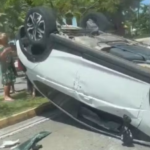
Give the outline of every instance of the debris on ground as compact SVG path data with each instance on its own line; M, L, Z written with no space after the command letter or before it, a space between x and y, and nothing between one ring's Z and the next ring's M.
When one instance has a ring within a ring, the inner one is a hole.
M51 132L44 131L42 132L41 132L37 134L25 142L20 145L15 149L13 150L31 150L29 149L38 150L43 147L41 146L43 145L38 145L36 144L44 138L47 137L50 133Z
M13 147L19 144L19 138L18 140L12 141L4 141L2 145L1 144L0 149L8 148Z

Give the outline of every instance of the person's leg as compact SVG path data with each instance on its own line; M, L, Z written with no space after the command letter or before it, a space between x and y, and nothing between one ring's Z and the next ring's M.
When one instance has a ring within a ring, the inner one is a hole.
M36 95L35 91L36 93L34 86L32 84L32 90L33 88L32 93L32 97L35 97Z
M27 83L27 89L28 93L32 95L34 97L35 97L35 93L36 95L35 90L35 89L32 83L26 75Z
M4 100L7 101L12 101L13 100L10 96L10 86L12 85L8 84L6 85L4 85Z
M4 86L4 100L7 101L12 101L13 100L10 95L10 93L11 87L15 80L15 78L13 78L13 75L11 70L9 69L8 69L3 73L2 78L2 83Z
M32 84L26 75L27 83L27 92L30 94L32 94Z
M11 86L12 93L15 93L15 88L13 83Z

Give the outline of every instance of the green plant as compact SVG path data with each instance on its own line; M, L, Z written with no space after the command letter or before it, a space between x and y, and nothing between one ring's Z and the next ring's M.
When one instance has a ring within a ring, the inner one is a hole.
M25 110L39 106L49 101L47 99L42 97L38 97L32 98L33 97L28 95L24 92L22 92L20 93L15 95L12 97L16 100L13 102L7 102L3 101L3 99L1 96L0 101L0 118L7 117L5 116L10 116L16 113L18 113L22 111L26 111Z

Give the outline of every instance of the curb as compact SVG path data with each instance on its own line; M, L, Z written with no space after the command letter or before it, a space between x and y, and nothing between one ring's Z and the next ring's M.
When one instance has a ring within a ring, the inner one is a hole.
M0 122L0 129L7 127L11 125L13 125L22 121L32 118L45 112L49 110L50 109L54 108L54 106L49 102L43 104L42 105L28 110L17 114L15 114L9 117L1 119Z

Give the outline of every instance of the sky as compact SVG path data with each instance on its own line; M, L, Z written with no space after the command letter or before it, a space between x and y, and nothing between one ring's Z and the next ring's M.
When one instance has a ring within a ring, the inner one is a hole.
M150 4L150 0L143 0L143 3L146 4Z

